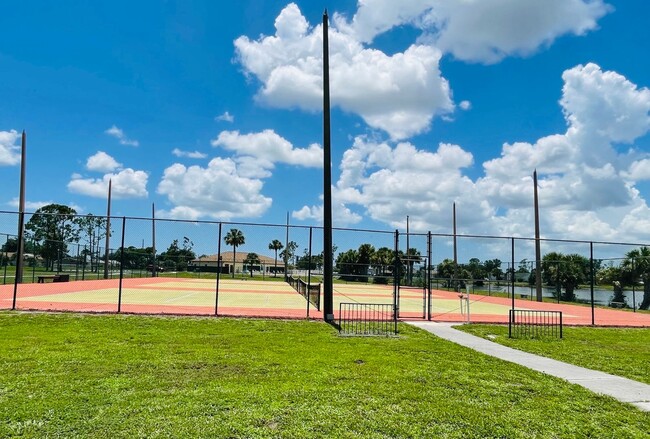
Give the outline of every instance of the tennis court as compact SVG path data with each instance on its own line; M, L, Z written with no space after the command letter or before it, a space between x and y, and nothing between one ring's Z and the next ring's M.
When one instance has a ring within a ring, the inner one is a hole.
M119 280L91 280L54 283L17 285L16 310L48 310L65 311L238 316L246 317L309 318L321 319L324 315L285 282L222 278L217 285L216 279L194 279L166 277L122 279L121 290ZM466 302L462 302L457 293L433 289L431 297L431 319L441 321L507 323L512 303L509 298L470 295L468 319ZM341 302L384 304L393 304L393 286L355 283L334 283L334 309L336 317ZM519 309L562 311L565 325L589 325L592 321L592 310L590 306L535 302L517 299L514 306ZM596 325L619 326L650 326L650 314L625 310L595 308L593 312ZM423 289L410 288L399 291L399 318L405 320L427 318L428 299ZM12 309L14 285L1 285L0 290L0 309Z

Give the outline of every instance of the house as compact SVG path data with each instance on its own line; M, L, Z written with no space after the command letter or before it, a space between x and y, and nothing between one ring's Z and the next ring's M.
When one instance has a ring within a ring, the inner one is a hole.
M235 260L233 261L233 251L227 251L217 255L209 255L199 257L188 262L188 271L219 272L219 258L221 261L221 273L242 273L249 272L250 268L244 262L248 256L249 252L236 252ZM285 267L284 262L280 257L277 261L277 270L276 272L275 258L257 254L261 264L254 265L252 268L254 272L261 272L271 275L275 273L285 273Z

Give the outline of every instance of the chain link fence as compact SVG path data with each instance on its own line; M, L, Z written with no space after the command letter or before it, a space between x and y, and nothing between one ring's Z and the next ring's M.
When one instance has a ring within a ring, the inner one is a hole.
M320 317L320 285L323 281L322 228L288 225L72 215L25 214L23 243L15 233L22 216L15 212L0 212L0 307L4 309L42 309L104 312L163 313L292 317ZM417 233L338 228L333 230L334 254L334 310L343 302L393 304L401 317L435 318L435 291L467 293L477 296L537 301L539 294L544 302L577 304L592 307L592 323L598 324L596 308L645 312L650 306L650 247L640 244L541 239L542 260L535 261L535 239L523 238ZM287 282L289 278L310 294L300 294ZM18 246L22 243L22 268L17 262ZM537 270L541 275L541 289L536 286Z

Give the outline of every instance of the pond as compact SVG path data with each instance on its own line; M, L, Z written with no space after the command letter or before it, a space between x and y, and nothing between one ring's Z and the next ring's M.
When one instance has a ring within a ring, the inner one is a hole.
M594 304L608 306L613 296L613 291L609 290L594 288ZM636 307L639 307L643 298L643 289L641 287L635 291L631 289L623 291L628 306L632 308L633 298L636 302ZM585 288L577 289L574 292L577 302L581 302L590 303L591 299L591 292L589 287ZM526 295L532 297L535 293L535 287L529 287L515 286L515 295ZM490 285L489 288L490 291L508 292L511 288L502 284L498 286ZM544 298L554 298L554 288L543 288L542 293ZM481 288L488 289L488 284Z

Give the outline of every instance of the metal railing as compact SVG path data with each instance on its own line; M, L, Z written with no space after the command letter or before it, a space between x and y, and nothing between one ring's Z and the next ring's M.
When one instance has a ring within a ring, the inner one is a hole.
M340 334L344 335L365 336L380 336L397 335L398 331L397 322L397 317L394 311L394 306L390 304L362 303L350 303L342 302L339 307L339 315L338 324Z
M548 311L532 310L512 309L509 313L509 338L528 338L563 337L563 320L561 311Z

